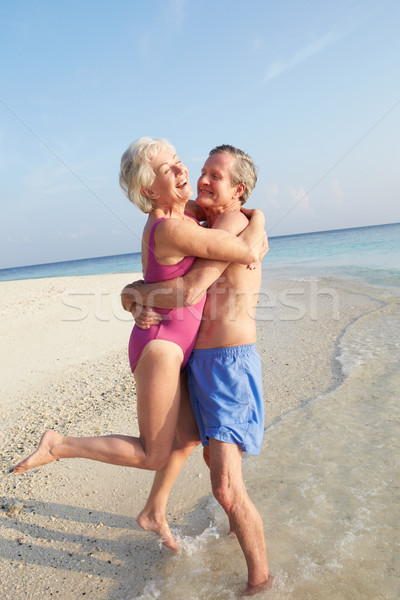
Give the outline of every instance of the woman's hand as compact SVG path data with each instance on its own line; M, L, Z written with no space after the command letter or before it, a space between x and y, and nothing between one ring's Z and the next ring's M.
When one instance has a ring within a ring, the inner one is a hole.
M246 267L250 270L254 270L257 266L263 259L268 252L269 251L268 238L266 232L264 232L264 236L260 242L260 253L258 261L250 264Z
M198 222L206 221L206 215L203 208L197 204L194 200L188 200L185 207L185 212L187 212L197 219Z
M240 209L241 212L249 219L250 219L255 209L249 209L242 206Z
M263 223L265 223L265 219L264 215L262 211L258 209L252 209L244 208L243 205L240 209L241 211L249 220L253 218L257 218L258 220L262 219Z
M252 224L256 225L256 229L259 233L254 237L250 238L251 242L251 247L258 253L258 257L256 261L248 265L247 269L254 270L259 262L261 262L264 257L267 253L269 249L267 235L264 229L265 223L265 218L263 212L258 209L249 209L242 206L240 210L250 221L249 226ZM248 226L244 231L242 235L245 238Z

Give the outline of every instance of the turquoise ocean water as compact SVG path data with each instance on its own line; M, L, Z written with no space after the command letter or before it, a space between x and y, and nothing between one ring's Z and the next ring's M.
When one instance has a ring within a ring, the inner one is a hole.
M283 276L292 276L301 272L313 276L323 276L330 275L342 277L352 277L364 279L370 283L378 283L386 285L400 285L400 223L311 233L274 238L270 238L270 250L264 268L273 273L278 273Z
M141 263L141 253L135 253L118 255L75 260L50 263L18 267L4 269L0 269L0 281L6 281L58 277L96 275L99 274L141 272L142 268Z
M270 272L284 275L294 275L300 271L312 275L334 274L341 276L360 277L372 282L394 285L400 284L400 223L384 225L328 231L270 238L270 250L263 267ZM0 281L66 276L92 275L108 273L141 272L141 254L136 253L19 267L0 270Z
M271 570L275 576L273 589L255 597L270 600L397 600L400 596L400 467L400 224L378 226L272 238L269 254L263 265L265 278L311 281L318 277L328 278L333 287L336 277L349 289L376 299L373 310L347 324L336 340L333 362L342 371L335 388L307 399L267 428L261 454L244 460L244 475L248 491L260 512L264 523ZM243 588L246 570L243 558L236 541L226 537L226 517L211 498L206 508L209 526L192 536L183 536L176 532L182 546L180 555L155 559L139 594L129 600L177 600L234 600ZM140 254L136 254L0 271L0 280L140 271Z

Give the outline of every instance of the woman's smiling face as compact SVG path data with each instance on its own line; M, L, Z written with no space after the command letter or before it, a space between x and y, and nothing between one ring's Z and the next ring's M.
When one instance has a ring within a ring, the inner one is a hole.
M160 200L169 204L180 203L185 203L189 200L193 193L189 181L188 169L170 149L160 149L154 158L151 163L155 175L155 179L152 185L147 187L142 188L143 192L153 200Z

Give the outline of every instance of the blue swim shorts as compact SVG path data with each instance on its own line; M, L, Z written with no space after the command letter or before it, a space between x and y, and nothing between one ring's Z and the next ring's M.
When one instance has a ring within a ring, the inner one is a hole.
M244 451L253 454L259 454L264 431L264 408L262 391L261 362L254 344L240 346L211 349L195 349L192 353L187 366L188 380L191 403L198 426L203 446L209 446L209 438L239 445Z

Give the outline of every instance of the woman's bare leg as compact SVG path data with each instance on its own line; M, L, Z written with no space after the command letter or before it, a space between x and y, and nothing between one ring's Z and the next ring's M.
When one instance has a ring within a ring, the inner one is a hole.
M171 489L185 462L194 449L200 442L198 431L194 416L191 408L187 386L186 375L182 373L181 380L181 402L176 435L172 452L168 462L164 468L156 472L150 494L144 508L137 518L137 522L143 529L157 533L161 538L164 544L175 552L179 551L179 546L170 531L166 519L166 511L167 503Z
M52 431L45 432L38 447L34 453L15 467L14 473L20 474L31 468L43 465L61 458L84 458L117 465L155 470L164 467L171 452L179 412L180 392L179 376L182 359L182 351L176 344L160 340L154 340L146 346L135 370L137 398L137 407L140 437L121 435L113 435L85 438L64 436Z

